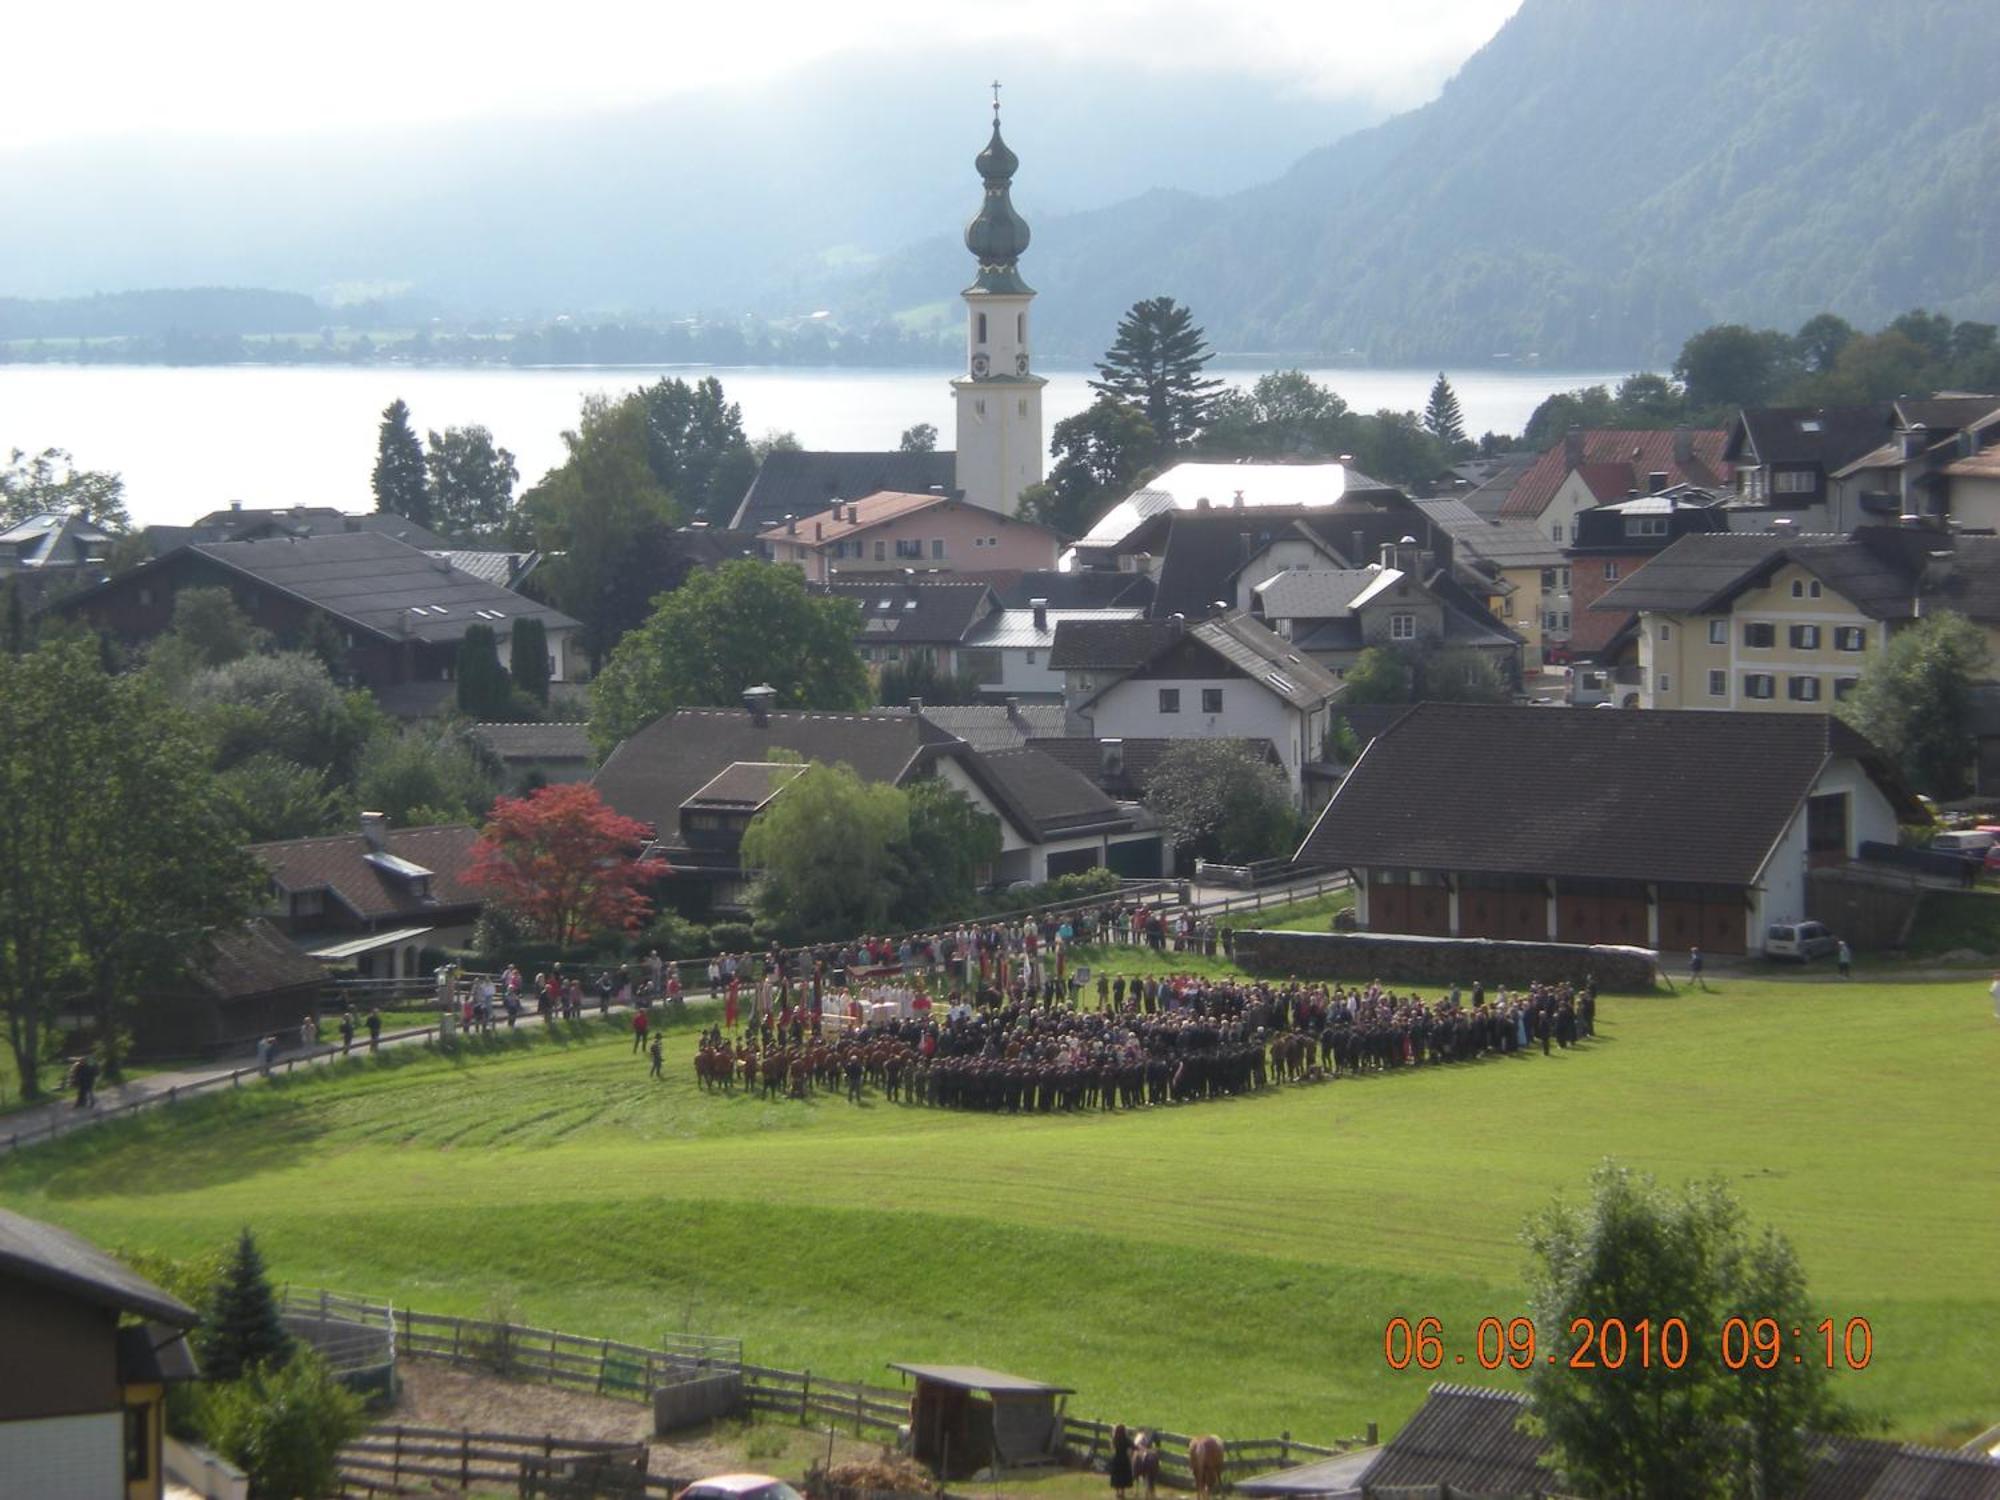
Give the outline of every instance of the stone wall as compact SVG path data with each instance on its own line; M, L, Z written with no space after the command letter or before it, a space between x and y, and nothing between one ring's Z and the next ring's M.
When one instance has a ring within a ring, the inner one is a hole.
M1601 990L1625 992L1653 989L1658 955L1643 948L1357 933L1322 933L1240 930L1235 937L1235 958L1242 968L1261 975L1365 981L1374 979L1431 986L1518 985L1537 980L1581 983L1593 976Z

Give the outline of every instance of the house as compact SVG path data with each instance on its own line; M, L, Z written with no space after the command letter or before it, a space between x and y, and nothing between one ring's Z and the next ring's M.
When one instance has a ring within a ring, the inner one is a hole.
M52 511L33 514L0 531L0 577L24 573L44 581L90 574L104 565L115 539L82 515Z
M772 710L763 694L753 688L743 710L689 709L662 716L617 746L593 781L609 806L654 828L652 851L672 866L671 880L692 907L741 908L752 880L737 857L743 831L756 812L782 793L796 766L811 761L849 766L864 781L904 786L933 777L944 780L1001 822L1003 852L991 876L997 882L1036 881L1101 864L1158 874L1167 851L1144 810L1120 805L1073 771L1025 748L983 752L939 728L922 712L892 711L852 714Z
M187 525L149 525L140 533L156 557L188 544L256 540L278 537L319 536L371 532L391 537L424 551L452 549L453 542L393 511L347 513L332 507L298 505L268 508L246 508L240 500L208 513Z
M1175 512L1216 511L1295 511L1328 508L1346 503L1350 510L1377 497L1401 497L1399 491L1354 469L1350 462L1292 463L1183 462L1173 465L1109 509L1076 544L1080 566L1104 566L1095 555L1121 552L1144 524Z
M1045 599L1051 608L1074 610L1125 608L1147 610L1153 596L1152 579L1140 573L1043 569L954 569L952 576L956 581L984 583L992 590L1000 607L1014 609L1027 608L1035 598Z
M9 1352L0 1361L0 1492L39 1500L158 1500L165 1494L162 1456L166 1386L197 1377L184 1334L198 1322L197 1312L88 1242L53 1225L0 1208L0 1348Z
M780 450L767 454L729 523L729 531L755 536L782 525L787 517L812 516L827 510L836 502L851 502L878 493L952 494L955 486L953 452L845 452Z
M1807 869L1856 859L1864 842L1895 843L1898 823L1918 817L1918 805L1871 745L1828 715L1612 713L1429 703L1415 706L1374 737L1299 849L1298 859L1354 872L1359 920L1371 932L1616 944L1733 954L1760 951L1768 925L1805 918Z
M1415 503L1436 526L1450 536L1462 577L1469 571L1498 576L1498 589L1488 588L1487 612L1522 638L1524 666L1531 669L1569 659L1573 620L1571 568L1564 543L1554 542L1538 521L1529 519L1495 519L1474 513L1469 502L1420 500Z
M1568 654L1572 660L1599 661L1630 617L1593 609L1596 601L1684 535L1730 530L1731 514L1717 493L1690 486L1672 486L1657 494L1611 502L1577 513L1573 525L1573 540L1564 552L1569 561L1572 620Z
M788 517L757 536L770 559L800 567L809 582L824 583L843 575L924 570L947 572L960 564L981 568L1053 569L1057 560L1059 534L1035 522L970 504L947 495L881 491L802 517Z
M1095 782L1106 794L1122 800L1142 800L1148 793L1151 777L1163 757L1185 740L1158 738L1119 739L1068 736L1053 738L1035 738L1029 742L1033 748ZM1266 764L1281 768L1283 764L1275 746L1268 740L1245 740L1238 742Z
M466 881L479 832L467 825L438 825L392 830L381 813L363 812L357 833L269 842L248 846L269 877L272 900L268 913L273 924L323 964L352 964L363 978L405 978L422 974L421 950L463 946L483 906L483 896Z
M184 981L164 989L149 990L131 1016L135 1056L176 1057L225 1051L273 1032L293 1033L305 1016L318 1014L329 979L325 965L306 953L268 918L258 917L210 935Z
M1947 394L1927 399L1902 398L1890 403L1884 441L1834 473L1828 530L1844 530L1873 522L1895 522L1905 515L1969 530L1992 531L2000 521L1992 446L2000 437L2000 397Z
M965 1477L982 1469L1053 1461L1063 1447L1064 1426L1057 1399L1072 1394L1074 1389L967 1365L929 1365L893 1362L889 1365L915 1382L910 1401L910 1452L918 1462L931 1465L942 1478Z
M579 626L571 617L379 532L365 531L236 542L191 543L56 602L50 610L96 625L129 644L150 640L170 628L175 597L182 588L226 587L250 620L283 644L300 645L314 631L329 630L345 645L342 675L372 690L418 687L440 701L449 696L459 644L473 624L491 628L505 662L515 621L539 619L547 635L552 681L567 680L572 636Z
M982 621L998 608L990 589L983 584L961 582L950 575L903 575L887 571L872 579L836 576L832 582L815 586L813 592L854 602L861 616L854 644L873 674L886 666L908 666L927 659L941 676L953 676L963 669L960 646Z
M1491 658L1505 680L1519 681L1521 638L1492 619L1437 566L1433 555L1415 546L1384 545L1378 562L1362 569L1292 566L1253 582L1261 568L1246 569L1242 575L1249 614L1340 679L1365 650L1376 647L1408 650L1465 648Z
M584 722L502 723L481 723L473 725L465 732L482 753L498 765L505 786L516 794L546 785L589 779L596 764L596 754Z
M1567 545L1573 538L1574 518L1578 512L1606 502L1660 492L1678 484L1713 489L1730 485L1733 471L1724 456L1729 434L1722 430L1677 428L1669 431L1614 429L1572 429L1519 477L1496 514L1500 520L1525 520L1537 523L1552 542Z
M1550 1444L1525 1424L1530 1402L1518 1392L1441 1381L1431 1386L1425 1402L1388 1444L1380 1448L1241 1481L1234 1488L1249 1495L1397 1496L1566 1496L1574 1493L1552 1465ZM1810 1466L1796 1500L2000 1500L2000 1462L1974 1449L1942 1450L1884 1439L1810 1433L1806 1437Z
M1066 621L1057 632L1051 665L1065 673L1065 704L1100 738L1220 738L1269 740L1275 745L1295 794L1303 797L1306 766L1320 760L1331 707L1342 691L1341 684L1324 668L1242 611L1190 623L1182 620Z
M1722 457L1732 467L1737 503L1794 518L1800 530L1823 531L1846 530L1833 518L1834 477L1860 457L1882 446L1894 411L1890 402L1841 406L1742 409L1730 426Z
M1002 702L965 705L937 705L913 698L906 707L879 707L869 712L885 715L919 714L936 728L980 751L1018 749L1032 744L1045 750L1049 740L1060 740L1068 734L1068 717L1062 703L1032 702L1011 696Z
M1061 703L1065 687L1065 674L1050 662L1056 632L1065 622L1138 620L1144 616L1141 608L1052 609L1044 598L1034 598L1024 609L999 609L987 615L966 636L957 656L961 669L973 677L984 694Z
M1868 526L1850 536L1728 533L1687 535L1596 601L1594 608L1621 620L1636 616L1636 650L1641 679L1631 701L1635 706L1680 709L1747 709L1815 714L1847 696L1895 630L1927 613L1949 608L1985 627L1992 642L2000 647L2000 537L1947 534L1924 526Z

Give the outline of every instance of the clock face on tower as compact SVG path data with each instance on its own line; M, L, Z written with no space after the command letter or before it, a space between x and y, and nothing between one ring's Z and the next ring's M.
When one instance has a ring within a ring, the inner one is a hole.
M1029 366L1029 358L1026 352L1017 354L1015 363L1017 375L1025 376L1028 372Z
M977 353L972 357L971 368L973 375L981 378L987 374L989 366L989 357L984 353Z

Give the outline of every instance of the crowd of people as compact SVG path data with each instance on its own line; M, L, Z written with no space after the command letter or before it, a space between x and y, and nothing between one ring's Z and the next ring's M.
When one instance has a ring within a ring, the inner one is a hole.
M1431 999L1381 985L1349 986L1179 976L1115 978L1098 976L1094 1006L1071 987L954 990L914 1014L861 1019L835 1012L840 1026L826 1027L827 1011L787 1002L758 1013L738 1032L727 1021L704 1032L693 1059L697 1081L709 1089L757 1088L767 1096L841 1091L857 1102L871 1085L891 1102L1015 1113L1145 1107L1241 1094L1283 1082L1314 1081L1574 1046L1595 1033L1596 985L1534 984L1517 990L1456 987Z

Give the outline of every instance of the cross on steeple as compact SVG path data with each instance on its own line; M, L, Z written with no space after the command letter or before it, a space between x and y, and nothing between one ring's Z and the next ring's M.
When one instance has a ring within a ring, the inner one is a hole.
M1001 84L997 79L990 84L993 92L993 110L996 127L999 121L1000 109L1000 98Z

